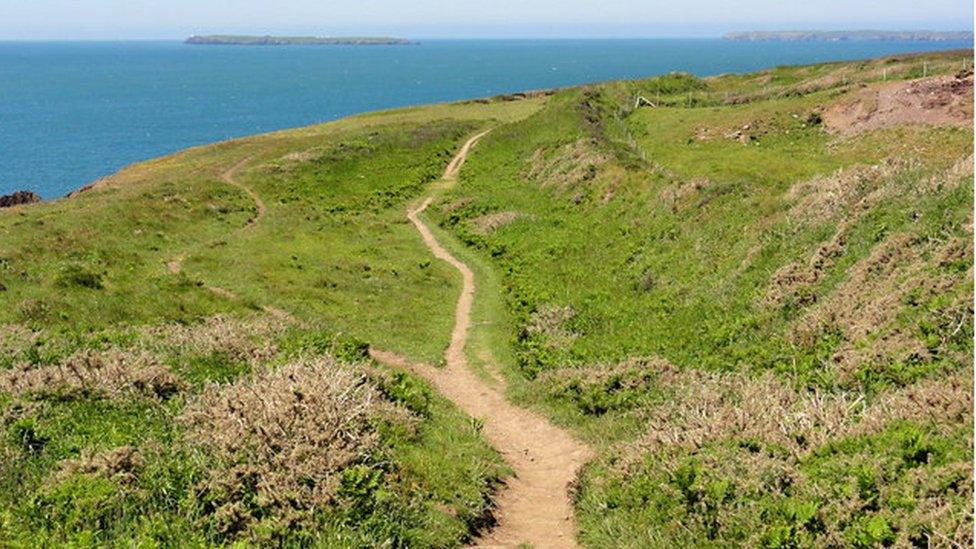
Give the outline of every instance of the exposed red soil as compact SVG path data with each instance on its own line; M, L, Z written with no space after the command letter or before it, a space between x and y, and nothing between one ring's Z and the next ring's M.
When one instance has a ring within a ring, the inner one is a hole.
M971 126L973 122L973 77L972 72L953 76L947 75L869 86L826 108L822 116L827 128L843 135L853 135L866 131L902 125L914 124L936 126Z

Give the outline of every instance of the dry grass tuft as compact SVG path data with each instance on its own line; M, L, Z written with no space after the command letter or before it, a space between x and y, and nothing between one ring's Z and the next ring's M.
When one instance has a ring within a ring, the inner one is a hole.
M853 543L844 530L850 529L852 516L872 516L880 501L911 501L911 506L892 506L885 509L888 524L893 525L893 539L884 546L917 547L921 539L929 547L971 547L973 538L970 507L973 477L972 466L965 461L904 471L905 479L896 486L881 484L876 493L863 493L857 489L837 490L809 478L794 461L781 459L768 452L754 452L727 446L696 454L694 458L698 466L696 484L688 489L695 499L696 513L685 519L688 523L713 520L712 525L721 528L749 527L753 535L740 545L754 547L769 545L765 520L775 519L756 509L708 501L709 495L705 487L714 479L720 486L731 481L737 494L760 494L769 501L791 502L800 494L819 502L815 517L819 526L800 546L825 547L850 547ZM665 458L656 462L668 479L679 478L687 462ZM660 489L676 500L687 500L688 496L671 483L660 484ZM863 464L863 471L876 471L877 464Z
M577 185L594 179L600 167L610 161L610 156L600 150L598 145L594 140L583 138L554 150L540 149L536 151L530 161L527 175L529 179L538 180L543 187L550 186L555 186L561 189L573 188Z
M730 440L754 440L788 449L794 460L799 459L828 442L851 436L871 435L880 432L893 423L904 420L939 426L959 425L971 420L973 401L973 370L967 368L936 379L926 379L900 389L878 395L869 402L862 393L854 392L799 391L769 372L754 378L736 373L717 373L694 370L680 372L673 368L666 368L657 382L672 392L663 401L642 411L649 427L631 453L633 458L676 448L697 449L711 442Z
M962 455L944 463L929 461L922 467L903 469L897 439L882 439L896 446L892 456L819 452L827 445L864 440L907 422L944 437L954 437L968 425L968 440L961 441L962 448L972 446L973 371L971 366L869 398L858 392L824 393L793 388L770 372L753 378L741 374L663 369L656 382L671 393L639 411L648 423L646 434L634 445L622 447L621 459L611 462L625 476L651 467L663 479L652 488L664 491L664 497L685 503L694 511L680 519L693 528L727 526L776 519L765 514L778 506L771 502L816 501L815 517L823 527L811 532L807 543L817 546L838 547L850 546L851 517L872 517L881 501L888 525L892 525L894 546L911 547L927 536L931 546L972 546L972 464ZM846 480L825 479L809 472L810 460L830 459L837 471L819 465L816 471L844 475ZM767 529L757 527L755 537L744 543L748 546L762 546ZM737 496L708 490L730 485ZM875 476L895 474L899 476L873 485ZM867 491L856 471L865 471ZM910 507L890 503L910 501Z
M143 335L149 337L151 341L162 341L164 345L178 348L182 352L189 351L202 354L215 353L222 353L235 360L251 363L260 363L276 356L278 349L272 340L290 323L288 318L273 314L249 319L232 318L218 315L207 319L204 323L191 325L172 324L147 328L143 330Z
M789 200L795 201L790 210L790 218L796 222L814 225L844 219L848 223L869 209L871 205L887 195L877 192L886 187L885 183L898 173L917 167L913 162L889 159L878 164L869 166L859 165L839 170L831 174L819 176L795 183L786 195Z
M199 489L222 534L232 535L242 532L265 515L284 516L287 523L298 524L312 511L333 502L340 484L339 473L346 467L361 461L377 449L380 438L374 426L378 418L385 417L405 421L406 412L385 401L361 371L327 357L288 364L272 370L265 370L227 385L210 385L185 411L181 419L188 427L188 440L208 450L216 459L217 465Z
M864 407L864 397L851 393L798 392L769 372L756 378L740 374L693 371L675 373L660 382L673 392L661 405L643 411L649 426L647 432L638 443L639 453L654 452L670 447L698 448L712 441L734 439L759 440L782 446L795 456L802 455L823 443L851 422Z
M830 322L852 332L852 335L863 336L871 329L879 325L876 317L883 316L887 309L884 305L897 303L897 300L890 299L892 292L884 292L889 298L878 301L874 299L880 286L885 286L886 291L897 289L884 282L888 282L896 286L899 281L897 275L903 268L915 268L924 243L910 233L899 233L888 237L874 248L868 256L854 265L850 270L849 277L837 291L834 299L825 306L824 314L830 317ZM865 306L874 311L875 320L867 324L862 322L870 313L864 310Z
M547 385L557 385L571 383L577 383L588 386L593 385L599 385L611 380L622 378L632 379L636 376L650 375L660 383L667 384L679 373L679 369L665 359L655 356L644 358L630 358L617 364L578 365L544 372L539 375L537 381Z
M443 214L448 215L452 214L472 204L475 201L469 197L461 197L451 202L441 205L440 209Z
M77 353L54 365L36 367L26 364L20 364L10 370L0 372L0 391L16 395L66 390L99 393L111 396L123 393L132 393L149 398L166 399L186 388L186 384L162 365L149 353L110 349L106 351L85 350Z
M703 191L712 186L712 182L705 178L695 178L693 179L680 181L674 184L662 188L659 196L662 201L674 214L686 207L691 199L699 194Z
M950 191L956 188L962 183L968 181L972 181L974 173L974 158L971 153L968 157L961 158L947 169L934 175L927 181L927 185L922 189L923 192L934 193L945 192Z
M325 153L324 149L318 148L306 149L308 150L290 152L281 157L281 161L291 163L304 163L317 160L323 157Z
M891 235L875 247L868 256L849 269L846 280L828 296L818 296L814 287L844 252L847 234L873 205L897 195L921 195L956 185L972 173L972 156L928 177L899 177L903 173L916 169L915 162L887 161L874 166L848 168L827 177L821 177L795 184L788 195L794 201L791 218L803 223L836 222L837 229L831 240L822 244L807 261L788 264L774 273L761 304L768 307L780 307L788 304L811 308L790 327L788 335L793 342L802 345L812 345L827 332L840 333L842 342L833 359L843 380L850 380L854 370L864 365L879 365L893 360L910 359L929 360L931 354L912 328L899 327L896 321L907 295L919 293L925 299L959 286L962 279L944 268L951 263L971 262L971 238L947 237L943 243L936 239L923 239L908 233Z
M600 415L612 410L624 410L638 408L649 394L653 394L658 387L667 385L668 381L677 371L676 367L663 358L654 356L646 358L633 358L614 365L601 364L564 368L546 371L540 374L535 381L554 397L571 401L578 409L587 414Z
M958 283L955 277L930 275L926 269L927 261L923 258L933 247L931 242L922 240L909 233L899 233L888 237L874 248L868 256L855 264L849 271L848 278L826 299L811 309L792 326L789 335L796 344L811 345L826 331L840 331L844 341L833 361L839 365L842 376L853 374L853 369L867 361L888 358L907 352L924 359L928 354L924 346L914 335L890 329L902 307L906 295L913 291L922 291L931 295L950 289ZM855 347L855 343L872 335L876 336L872 345Z
M949 547L958 548L973 547L973 524L971 511L973 478L973 468L971 463L961 462L941 466L932 471L915 470L909 473L913 485L909 492L918 495L913 509L900 509L896 511L896 520L909 526L898 533L898 539L894 542L894 547L909 547L914 545L906 534L914 530L928 532L927 536L928 547ZM958 494L962 500L970 502L961 509L951 499L946 497L947 487L959 486Z
M973 386L973 369L967 368L941 377L923 380L893 392L886 393L873 400L871 404L860 417L858 422L850 425L838 434L844 436L869 434L878 432L891 422L905 420L939 426L948 425L959 425L972 420L971 415L974 403Z
M145 459L139 450L130 446L122 446L101 452L85 454L81 457L63 462L60 470L55 478L76 474L95 475L114 480L124 485L129 485L135 483L138 474L145 464Z
M303 150L290 152L274 160L270 160L261 165L260 169L267 173L276 174L287 173L293 171L304 164L319 161L327 155L326 149L319 147Z
M808 290L822 279L827 270L833 265L834 260L842 255L845 248L847 224L842 224L832 239L818 248L806 264L800 263L794 263L788 264L781 268L773 275L765 297L765 305L777 307L789 302L799 306L805 306L811 304L816 300L816 296Z
M8 324L6 325L0 325L0 357L13 357L21 353L33 345L37 340L40 334L32 330L25 326L17 324Z
M937 262L940 267L944 267L954 263L962 262L968 260L972 265L972 255L971 238L952 237L938 252L937 258Z
M578 335L565 327L566 323L570 321L576 314L571 306L542 305L531 314L526 330L531 336L540 336L550 348L567 350L578 337Z
M470 222L473 226L476 233L482 235L486 235L519 219L524 216L520 212L512 211L505 211L496 213L484 215L471 219Z

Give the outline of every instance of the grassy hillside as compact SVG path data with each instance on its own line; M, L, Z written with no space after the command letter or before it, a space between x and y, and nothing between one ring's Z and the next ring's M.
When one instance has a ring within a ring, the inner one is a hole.
M524 122L500 128L488 136L466 166L461 185L441 201L437 221L490 260L514 323L504 330L511 345L508 364L517 399L544 409L605 451L584 473L578 495L582 542L594 546L617 545L873 545L890 543L971 543L972 377L972 77L935 77L969 109L950 125L932 114L936 124L909 124L893 115L883 128L830 127L839 106L900 90L904 104L932 90L897 81L917 77L922 62L944 74L956 74L968 54L777 69L757 74L703 79L680 75L566 91Z
M368 361L368 344L437 365L449 340L459 282L450 267L431 258L404 211L432 185L466 137L493 127L470 156L456 185L440 189L428 215L445 245L474 269L478 288L469 360L478 367L501 366L514 401L538 409L594 445L600 456L583 470L575 494L581 543L588 546L796 546L972 543L972 94L971 52L799 67L704 79L678 74L564 90L550 96L518 97L399 110L208 146L133 166L71 199L0 211L0 544L295 543L332 546L455 546L491 522L492 497L506 473L505 461L480 438L478 420L466 418L415 377Z
M452 546L467 538L490 518L490 498L506 468L500 457L479 438L478 427L415 378L368 362L366 341L434 362L448 342L456 283L449 269L432 260L402 216L407 203L439 176L461 142L476 129L524 116L541 106L542 98L520 101L428 107L361 116L325 125L203 147L131 167L71 199L0 211L0 453L0 544L221 544L235 540L361 546L380 545ZM262 203L224 179L236 165L232 180L252 190Z

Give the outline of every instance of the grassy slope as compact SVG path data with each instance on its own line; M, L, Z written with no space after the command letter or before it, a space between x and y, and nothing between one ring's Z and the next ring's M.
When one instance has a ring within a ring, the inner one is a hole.
M379 481L353 466L335 499L313 517L317 529L298 529L270 503L257 500L246 513L261 521L240 526L210 509L201 488L215 457L185 442L181 414L208 382L232 383L263 367L323 353L337 354L348 361L362 361L362 339L428 361L437 360L448 340L456 283L448 269L431 260L403 215L407 203L439 175L463 139L478 128L524 117L541 105L541 98L521 101L444 105L364 115L332 123L207 146L134 166L75 198L0 212L0 326L4 326L0 371L27 363L36 370L78 363L78 353L106 354L120 349L133 369L147 344L154 359L191 384L191 389L162 400L106 390L94 382L72 390L0 395L4 427L0 528L2 543L47 541L53 543L190 542L205 544L236 538L369 545L385 542L448 546L458 543L483 521L492 487L504 471L502 461L478 438L477 427L413 379L364 368L371 384L421 422L417 428L381 428L381 442L358 462L381 474ZM153 335L147 343L134 343L147 328L185 325L199 331L214 314L260 319L265 306L281 308L305 323L257 337L272 342L277 352L256 361L248 359L244 343L203 351L171 347L164 336ZM71 474L72 463L119 448L135 448L142 457L133 480L111 467ZM258 210L246 193L223 182L220 175L243 159L248 161L235 177L260 195L269 211L251 227ZM167 262L182 257L180 274L168 273ZM30 341L17 326L33 330Z
M758 74L701 80L679 76L566 91L525 122L492 132L466 166L461 185L441 200L437 221L496 265L515 325L505 330L511 343L508 366L515 398L541 407L605 451L584 475L578 500L583 541L594 546L739 543L772 545L840 543L871 545L895 540L968 539L972 418L965 403L971 401L972 177L951 171L972 157L972 129L901 127L841 139L825 131L810 115L856 89L856 82L918 76L922 58L775 69ZM752 419L773 430L796 428L790 439L736 427L735 410L762 415L762 399L782 390L788 403L780 413L820 417L806 428ZM789 265L812 266L820 246L840 243L817 268L816 277L781 300L770 302L775 278ZM963 411L936 402L915 416L897 403L930 389L928 379ZM956 72L968 54L926 57L930 71ZM859 190L832 203L816 190L838 179ZM821 418L811 401L854 403ZM516 219L490 232L478 227L500 212ZM745 144L723 137L747 125L758 140ZM638 93L660 105L656 108L631 109ZM880 166L874 176L854 177L859 167ZM836 420L861 427L830 430L826 423ZM501 339L494 325L481 336ZM696 427L705 440L687 440Z

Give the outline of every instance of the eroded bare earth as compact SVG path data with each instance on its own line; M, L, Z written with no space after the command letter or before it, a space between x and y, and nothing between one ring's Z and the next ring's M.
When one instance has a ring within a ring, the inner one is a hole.
M825 109L822 118L829 129L845 135L852 135L866 131L907 124L963 126L971 125L973 117L973 76L972 71L954 76L946 75L870 86Z

